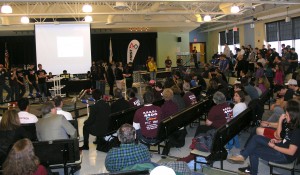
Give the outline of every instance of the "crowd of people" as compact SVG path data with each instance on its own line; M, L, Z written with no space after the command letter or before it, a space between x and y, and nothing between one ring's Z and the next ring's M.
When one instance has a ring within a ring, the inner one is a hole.
M110 115L130 108L140 106L134 114L133 123L122 125L116 133L120 143L118 147L109 149L105 161L106 169L111 172L135 169L138 163L151 169L160 165L151 161L151 156L147 145L156 141L160 122L181 111L195 104L207 96L211 96L214 104L208 113L205 123L199 125L193 137L219 128L244 111L250 103L257 99L266 91L271 91L273 103L270 111L273 113L269 116L263 116L259 126L251 135L244 146L240 145L238 135L225 146L229 151L233 146L242 150L240 155L228 157L228 161L232 163L243 163L249 156L250 160L250 166L238 170L254 175L258 173L258 158L279 163L288 163L294 161L299 155L298 147L300 146L300 141L298 137L300 121L300 107L299 100L300 90L298 86L300 78L296 72L295 59L299 60L293 48L283 47L281 57L271 47L259 49L245 48L237 49L236 60L232 61L232 56L225 45L224 53L214 56L213 61L205 65L203 71L195 70L195 72L186 69L183 65L179 65L177 69L173 69L171 76L166 78L163 82L155 81L155 84L146 85L143 95L139 94L136 87L132 87L133 80L132 76L133 72L132 63L128 63L124 69L121 62L113 63L106 66L99 62L93 62L90 77L95 83L92 95L96 103L90 107L89 116L83 124L83 144L79 149L89 151L89 134L96 136L95 142L97 151L104 151L103 146L110 141L107 137ZM63 100L59 95L51 101L44 103L41 108L42 118L38 118L29 112L29 104L28 99L19 97L18 105L20 112L9 110L5 112L0 123L0 160L5 175L18 170L15 174L47 174L47 169L40 165L39 159L34 155L32 143L27 138L33 138L21 127L21 123L36 123L37 139L41 141L73 138L77 138L77 131L69 121L74 118L67 112L62 110ZM169 136L168 141L163 150L161 155L169 155L171 149L175 147L179 148L185 145L185 139L187 132L185 126ZM46 73L40 64L38 74L31 67L25 76L32 89L37 88L41 93L44 86L45 81L31 81L30 74L38 80L45 77ZM191 172L187 167L187 163L193 160L195 155L191 154L167 165L176 172L183 171L176 168L179 164L184 167L184 171ZM154 60L151 56L148 63L151 79L155 80L156 65ZM114 100L109 103L102 98L105 93L106 82L110 85L109 94L114 96ZM30 161L16 169L11 169L21 160L15 158L17 154L23 156L25 161L30 157ZM231 87L228 82L228 77L232 71L238 78ZM199 87L202 92L198 97L190 91L192 87ZM123 88L122 79L126 79L126 97L122 94ZM284 84L285 75L293 73L292 77ZM154 102L163 100L163 104L159 106L154 105ZM2 66L3 77L5 71ZM170 64L167 58L166 65ZM15 77L13 73L11 77Z

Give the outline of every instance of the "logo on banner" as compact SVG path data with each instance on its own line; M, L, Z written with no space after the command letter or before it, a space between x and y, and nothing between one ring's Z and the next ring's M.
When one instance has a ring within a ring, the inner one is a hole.
M136 55L138 49L140 45L139 41L137 40L133 40L129 43L128 47L127 56L127 63L132 62L133 62Z

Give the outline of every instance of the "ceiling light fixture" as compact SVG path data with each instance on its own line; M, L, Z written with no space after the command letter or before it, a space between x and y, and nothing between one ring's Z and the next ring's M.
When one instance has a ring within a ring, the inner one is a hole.
M287 7L287 15L285 19L285 22L290 22L291 20L291 19L288 15L288 11L289 7Z
M203 22L202 18L200 14L196 14L195 17L196 15L196 21L199 22Z
M87 4L85 4L84 6L83 4L82 11L85 13L91 13L93 10L91 5Z
M85 16L84 18L85 22L92 22L93 20L92 16Z
M207 22L211 21L211 16L209 15L205 15L204 17L204 21Z
M241 10L240 9L237 5L233 5L231 8L231 13L237 13Z
M27 16L23 16L22 18L21 16L21 23L24 24L28 24L30 21L28 17Z
M10 5L6 4L4 4L1 8L1 13L6 13L7 14L12 13L12 7Z

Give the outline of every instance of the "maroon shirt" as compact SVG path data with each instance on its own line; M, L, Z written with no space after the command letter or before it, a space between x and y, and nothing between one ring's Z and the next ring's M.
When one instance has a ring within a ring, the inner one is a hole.
M197 101L196 97L193 93L188 91L188 92L185 93L183 97L186 107L188 107L192 105L197 103Z
M221 104L213 106L209 112L208 115L207 120L211 121L212 123L211 127L212 126L217 129L218 128L227 123L227 117L228 119L231 118L233 116L233 112L231 107L226 103L226 102Z
M178 112L178 107L176 103L175 103L171 100L167 101L165 101L163 105L161 107L162 112L163 116L163 119L167 118L172 115Z
M159 123L161 122L162 114L161 108L157 106L151 105L147 105L137 110L134 116L133 122L135 123L139 123L140 124L141 132L142 135L148 138L155 138L157 134L158 128Z
M141 104L140 100L135 97L133 98L132 98L128 101L130 106L131 107L140 106Z

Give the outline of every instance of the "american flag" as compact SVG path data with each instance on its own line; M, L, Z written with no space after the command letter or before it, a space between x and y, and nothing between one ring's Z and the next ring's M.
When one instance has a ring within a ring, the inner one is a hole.
M7 68L8 70L9 66L9 53L7 47L7 43L5 43L5 68Z
M109 58L109 63L113 62L112 61L113 55L112 44L111 39L110 37L109 49L110 53Z

